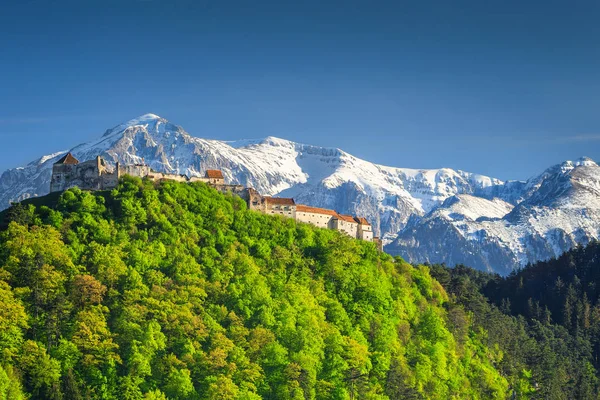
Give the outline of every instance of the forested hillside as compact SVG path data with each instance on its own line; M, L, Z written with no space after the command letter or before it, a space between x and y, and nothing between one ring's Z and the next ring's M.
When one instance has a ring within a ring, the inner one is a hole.
M594 241L586 246L580 246L564 254L557 259L537 263L512 274L505 279L497 280L492 280L485 286L484 291L487 296L498 304L505 302L512 312L540 320L547 319L560 324L573 333L600 333L600 242Z
M113 192L83 192L77 189L14 207L0 216L0 399L355 399L504 399L513 391L522 399L531 389L527 372L511 371L503 377L498 370L506 358L498 346L487 347L487 332L473 326L468 314L449 302L445 291L429 274L428 267L414 267L377 251L373 243L349 239L341 234L246 210L245 203L239 198L223 195L202 184L154 183L126 177Z
M449 268L437 265L431 266L432 275L445 287L452 301L461 305L473 318L473 323L487 331L488 335L484 342L488 347L499 348L505 356L497 366L503 375L509 377L521 371L527 374L536 390L531 393L531 398L548 399L596 399L599 395L598 379L600 375L600 243L592 242L588 246L575 248L556 259L531 265L504 278L462 266Z

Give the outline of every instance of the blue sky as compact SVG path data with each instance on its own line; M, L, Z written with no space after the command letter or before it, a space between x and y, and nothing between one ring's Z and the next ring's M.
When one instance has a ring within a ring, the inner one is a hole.
M275 136L318 145L339 147L359 157L382 164L416 168L450 167L508 179L525 179L558 162L583 156L600 159L600 1L585 1L329 1L169 1L97 0L75 1L10 0L3 4L0 21L0 170L28 162L41 155L68 148L101 135L107 128L150 111L166 118L196 136L226 140Z

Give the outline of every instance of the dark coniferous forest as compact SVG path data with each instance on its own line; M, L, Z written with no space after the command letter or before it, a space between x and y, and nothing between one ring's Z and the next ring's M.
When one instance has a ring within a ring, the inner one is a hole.
M452 269L438 265L431 266L431 273L444 287L452 300L465 309L473 317L473 323L488 331L486 342L487 346L500 348L505 356L498 369L504 376L520 371L527 371L535 390L531 398L550 399L598 399L598 384L600 357L600 243L592 242L586 246L580 246L555 259L530 265L506 277L480 272L464 266L458 266Z

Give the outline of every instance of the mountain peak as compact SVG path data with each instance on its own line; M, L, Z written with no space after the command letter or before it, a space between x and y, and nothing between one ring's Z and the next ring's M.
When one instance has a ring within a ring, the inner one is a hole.
M289 140L280 138L273 136L269 136L263 139L262 138L262 143L267 144L274 146L288 146L295 143Z
M598 166L596 162L590 158L588 157L583 156L576 160L574 163L575 166Z
M155 123L158 121L166 121L165 119L155 114L151 113L147 113L127 121L116 126L111 129L109 129L104 133L103 138L112 135L113 133L120 132L130 127L149 124L151 123Z
M155 121L163 119L159 116L155 114L152 113L148 113L135 118L128 121L124 124L123 125L131 126L138 125Z
M588 157L583 156L575 160L576 161L567 160L559 164L557 164L547 169L541 176L543 177L549 175L547 174L552 174L557 173L564 174L568 173L577 167L581 167L598 166L595 161Z
M184 129L153 113L148 113L123 122L107 131L103 137L68 149L81 161L91 160L100 155L110 163L118 162L124 165L143 163L157 171L201 177L207 169L221 169L228 181L255 188L261 194L295 198L298 203L338 210L346 214L363 215L373 222L373 229L388 241L390 250L417 262L467 263L483 269L516 265L556 256L576 243L583 243L597 237L600 224L600 204L597 193L600 187L600 170L594 161L585 157L557 164L526 182L502 182L496 179L446 168L425 170L387 167L368 162L338 149L294 142L281 138L270 136L257 139L225 142L191 136ZM45 156L23 167L9 170L0 176L0 209L28 197L46 194L50 185L53 165L65 152Z

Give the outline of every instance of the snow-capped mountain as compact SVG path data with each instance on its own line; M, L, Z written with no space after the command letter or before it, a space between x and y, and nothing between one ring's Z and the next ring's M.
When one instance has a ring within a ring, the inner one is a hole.
M417 170L385 167L359 159L341 150L301 144L273 137L257 140L243 140L232 142L201 139L190 135L181 128L153 114L147 114L108 130L97 140L77 146L69 150L80 160L88 160L100 155L112 162L149 164L154 170L195 176L202 175L206 169L222 169L227 181L253 187L263 194L293 197L300 203L336 209L341 212L364 216L370 220L378 234L393 235L403 228L411 214L422 215L447 198L456 194L471 193L502 183L487 177L448 169L432 170ZM52 164L66 152L64 151L42 157L25 166L5 171L0 178L0 208L6 208L10 202L48 193Z
M560 250L598 236L599 171L595 163L587 159L550 168L541 175L526 182L505 182L484 176L450 169L420 170L381 166L357 158L341 150L301 144L273 137L257 140L243 140L231 142L201 139L190 135L180 127L153 114L147 114L107 130L99 139L69 149L80 160L87 160L100 155L111 162L149 164L154 170L195 176L202 175L206 169L222 169L227 181L253 187L263 194L294 197L298 203L336 209L340 212L367 217L373 225L376 233L386 238L388 250L401 255L411 261L444 261L449 264L461 262L477 267L502 271L535 259L548 258ZM0 209L7 207L11 202L48 193L52 166L66 151L62 151L39 158L25 166L5 171L0 177Z
M487 188L477 194L481 197L458 195L449 198L423 216L413 218L387 248L389 252L402 255L412 261L437 263L444 262L449 265L461 263L483 269L506 273L515 268L524 266L528 263L557 256L579 243L584 244L600 238L600 167L591 159L583 158L574 162L568 161L552 167L526 182L511 182L491 188Z

